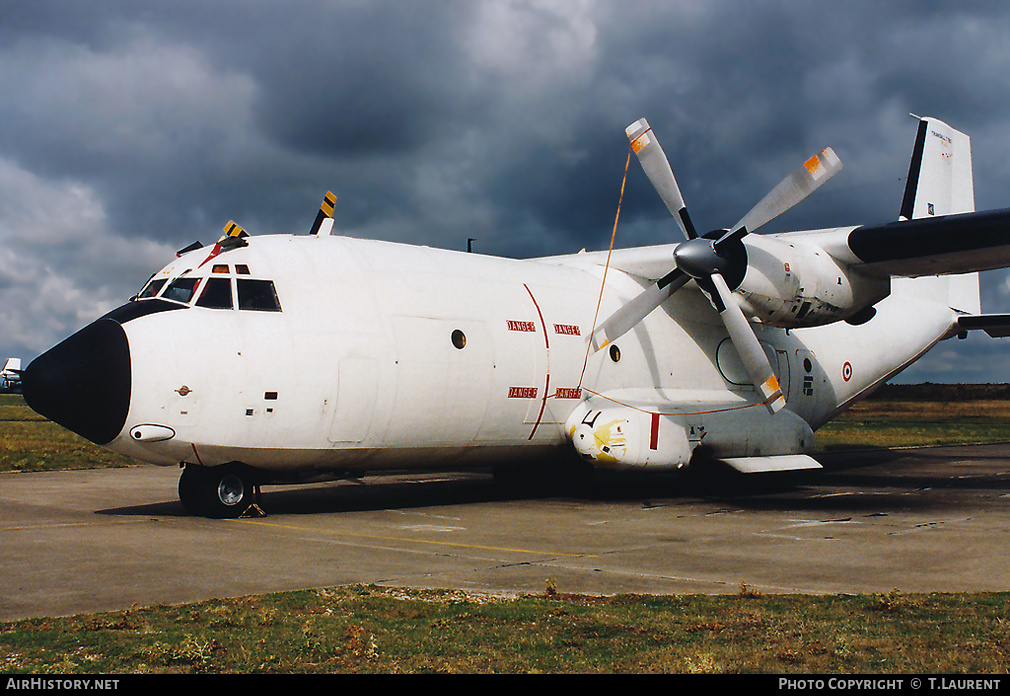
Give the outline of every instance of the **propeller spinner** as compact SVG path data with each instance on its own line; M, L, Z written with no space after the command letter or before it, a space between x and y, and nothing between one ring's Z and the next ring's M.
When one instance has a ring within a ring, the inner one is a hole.
M840 170L843 164L829 147L805 162L772 190L733 227L712 238L698 236L665 154L646 120L642 118L627 128L626 132L645 172L688 240L678 245L674 252L675 268L618 310L595 331L592 338L593 350L599 350L629 331L690 280L695 280L708 295L717 310L752 381L762 396L763 402L773 414L785 406L785 400L772 367L727 281L731 278L737 285L746 272L746 254L740 241L748 234L796 205Z

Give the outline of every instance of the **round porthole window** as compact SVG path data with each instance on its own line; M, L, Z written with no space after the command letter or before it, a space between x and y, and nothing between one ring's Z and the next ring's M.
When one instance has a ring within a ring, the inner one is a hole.
M451 337L452 344L458 349L463 349L466 344L466 337L462 330L457 329L452 332Z
M612 361L616 363L620 360L621 355L619 347L616 345L611 345L609 352Z

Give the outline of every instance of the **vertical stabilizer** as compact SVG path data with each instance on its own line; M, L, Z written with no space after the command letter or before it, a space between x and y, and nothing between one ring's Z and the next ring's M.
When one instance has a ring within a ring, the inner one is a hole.
M919 118L919 125L900 213L901 219L913 219L975 211L970 138L933 117Z
M900 212L900 219L907 220L971 212L975 211L970 137L933 117L920 117L912 115L919 120L919 124ZM952 309L971 314L981 312L978 273L968 274L921 280L919 291L939 294L938 300L944 296Z

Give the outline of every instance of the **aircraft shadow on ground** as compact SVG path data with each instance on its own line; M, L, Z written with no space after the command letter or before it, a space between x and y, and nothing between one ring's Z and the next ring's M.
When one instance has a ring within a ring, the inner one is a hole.
M295 486L263 486L258 506L266 515L309 515L554 499L578 500L590 505L596 503L637 502L648 507L704 501L755 510L844 511L881 513L893 509L930 509L952 505L946 492L976 490L1010 493L1010 476L1003 471L986 470L965 476L948 468L903 465L904 460L950 459L950 452L874 450L855 453L836 452L817 456L824 470L743 475L719 465L703 467L686 475L599 475L576 485L551 484L501 485L487 472L456 473L443 477L427 475L413 479L402 476L374 476L358 482L343 481ZM99 510L99 514L133 516L191 517L178 500Z

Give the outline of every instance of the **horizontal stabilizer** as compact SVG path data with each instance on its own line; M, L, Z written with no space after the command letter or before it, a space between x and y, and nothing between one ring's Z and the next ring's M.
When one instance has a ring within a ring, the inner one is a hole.
M1010 336L1010 314L990 314L986 315L969 315L958 317L958 325L961 329L968 330L984 330L991 338L1001 338Z
M822 469L822 465L808 455L798 454L791 455L726 458L720 460L741 473L762 473L803 470Z

